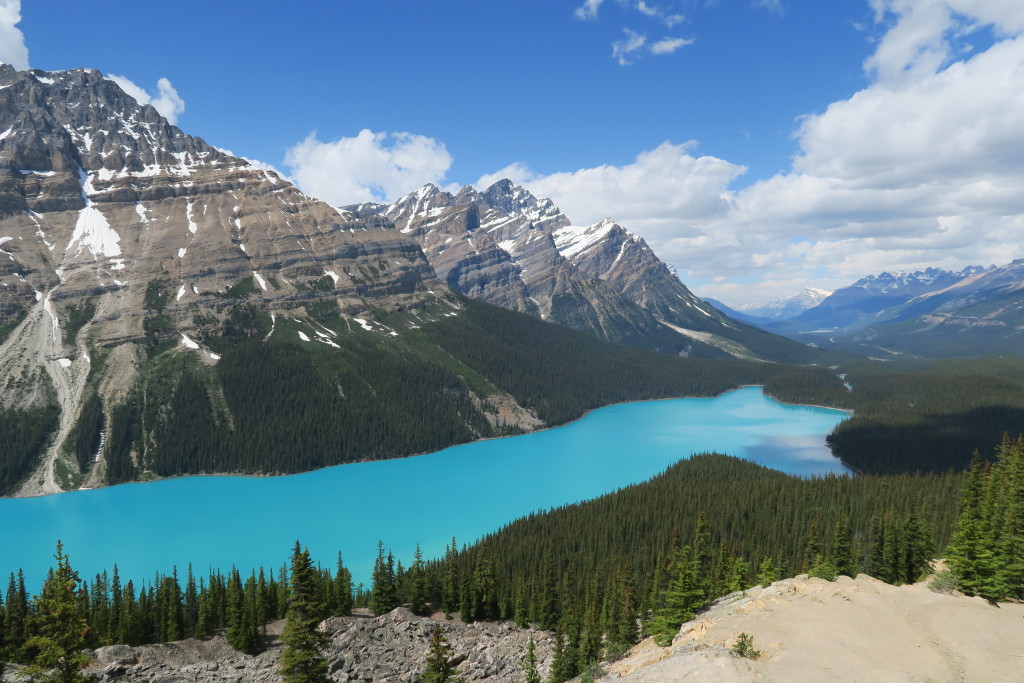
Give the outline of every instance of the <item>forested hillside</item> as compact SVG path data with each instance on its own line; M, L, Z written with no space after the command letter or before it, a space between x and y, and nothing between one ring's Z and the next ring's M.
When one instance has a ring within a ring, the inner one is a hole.
M457 315L444 306L423 320L406 313L381 314L374 325L355 325L334 307L309 307L315 316L307 319L274 318L241 301L232 306L224 325L204 327L194 336L209 352L193 353L180 344L180 335L153 328L138 386L114 404L104 407L94 384L103 373L93 373L85 394L93 397L73 428L69 442L76 450L80 473L69 472L65 487L76 486L90 469L101 430L106 430L101 462L104 483L115 483L144 477L197 473L275 473L303 471L345 462L406 456L480 438L514 434L575 419L591 408L622 401L687 396L710 396L746 384L767 384L817 396L843 391L833 370L722 359L691 359L619 346L576 331L471 300L459 300ZM4 491L10 492L26 474L56 419L49 412L0 414L25 426L18 441L5 445ZM96 367L101 367L107 357L97 352ZM108 424L101 418L104 408L111 414Z

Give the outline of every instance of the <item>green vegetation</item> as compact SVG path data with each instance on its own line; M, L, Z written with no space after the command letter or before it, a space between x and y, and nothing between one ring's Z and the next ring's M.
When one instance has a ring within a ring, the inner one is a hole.
M261 650L260 628L270 620L289 619L282 638L288 654L282 658L286 680L323 680L303 677L321 669L317 662L319 650L324 646L323 635L314 628L324 618L352 613L351 573L339 562L336 573L311 566L307 551L293 552L290 572L285 565L275 577L262 569L243 578L235 568L225 575L216 570L198 581L189 566L183 587L175 570L169 575L157 574L152 583L136 586L132 580L122 584L115 564L112 575L105 571L88 582L80 580L58 542L56 564L39 595L29 599L23 574L11 575L4 600L0 604L0 660L32 665L37 677L56 670L63 676L80 668L86 659L79 650L117 643L133 645L209 636L222 630L231 644L241 651L253 653ZM76 678L59 677L51 680L81 680Z
M0 432L3 436L0 440L0 494L11 494L28 473L46 448L51 434L57 427L60 413L58 407L52 404L44 407L21 410L0 410Z
M961 471L967 467L971 452L977 449L985 459L990 459L1006 431L1014 435L1024 432L1024 358L1004 357L972 360L885 363L865 361L842 367L854 389L845 396L822 395L825 404L853 409L855 416L838 427L828 441L836 456L858 471L874 473L895 473L911 471L941 472L950 469Z
M457 601L464 606L479 605L481 563L492 565L498 616L556 631L556 654L560 681L584 672L593 661L614 656L637 639L636 620L644 621L646 633L666 639L713 598L762 582L800 573L810 568L844 567L846 575L864 572L896 584L916 580L928 570L927 560L949 541L962 475L830 476L806 480L722 455L703 455L679 462L654 479L593 500L532 515L513 523L460 552L451 548L445 558L427 566L434 600L443 607ZM405 600L407 582L402 574L397 579L400 600ZM472 607L460 614L464 621L482 618Z
M317 629L324 611L323 605L317 602L316 575L309 553L296 542L291 562L286 623L282 636L284 647L281 657L280 670L285 683L319 683L327 680L328 664L322 653L328 643L327 635Z
M1005 438L998 449L994 463L983 463L976 456L966 475L961 499L960 514L948 552L948 564L960 590L970 595L977 595L991 601L1024 598L1024 439Z
M78 304L71 304L65 309L66 319L63 330L64 336L64 344L73 345L77 339L78 333L84 325L92 319L95 314L95 306L90 300L86 300Z
M748 634L741 632L737 637L736 641L733 646L733 651L740 656L752 659L757 659L761 656L762 652L754 648L753 643L753 637Z
M28 312L28 307L20 307L10 314L0 327L0 344L2 344L7 338L27 316Z
M25 671L32 679L51 683L71 683L84 682L88 678L80 671L88 664L89 658L82 650L86 647L89 629L83 604L78 594L80 581L77 573L72 569L68 558L63 552L62 544L58 540L55 555L56 567L47 578L40 594L34 601L31 612L27 613L27 628L29 635L24 643L24 650L34 653L33 659Z

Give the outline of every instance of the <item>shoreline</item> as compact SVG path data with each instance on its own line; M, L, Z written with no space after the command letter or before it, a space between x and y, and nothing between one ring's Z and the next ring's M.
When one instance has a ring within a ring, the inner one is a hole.
M38 498L79 492L94 491L120 486L138 485L198 477L268 478L301 475L341 466L398 460L429 455L452 448L483 442L533 434L570 425L583 419L595 412L609 407L633 404L691 399L709 399L718 398L732 392L750 388L760 388L763 396L781 405L833 410L853 416L853 411L829 406L785 402L765 392L763 384L746 384L727 389L717 394L705 396L679 396L618 401L587 409L576 418L556 425L546 425L540 428L518 434L484 437L449 445L437 450L419 452L384 458L367 458L339 463L309 470L294 472L264 473L234 473L230 472L179 474L171 476L153 476L132 481L98 486L77 488L58 492L41 492L24 495L14 495L0 496L0 500ZM833 454L833 456L839 463L859 476L863 475Z

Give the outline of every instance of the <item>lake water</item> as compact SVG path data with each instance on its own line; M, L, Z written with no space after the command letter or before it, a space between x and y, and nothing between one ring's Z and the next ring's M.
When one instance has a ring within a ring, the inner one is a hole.
M34 593L51 564L56 540L61 538L73 565L84 579L117 564L122 579L151 580L155 572L169 573L176 565L182 575L190 562L197 574L205 576L211 567L226 570L235 564L244 575L254 567L278 568L287 561L295 539L308 546L315 559L332 568L339 550L357 580L368 583L379 538L408 567L417 541L427 558L440 556L453 535L462 545L530 512L587 499L650 478L678 460L696 453L715 451L748 459L786 472L802 475L849 472L825 447L825 436L848 415L842 411L781 404L763 396L759 387L748 387L714 397L621 404L598 409L570 425L522 436L471 443L412 458L351 464L283 477L189 477L26 499L0 499L0 579L22 567Z

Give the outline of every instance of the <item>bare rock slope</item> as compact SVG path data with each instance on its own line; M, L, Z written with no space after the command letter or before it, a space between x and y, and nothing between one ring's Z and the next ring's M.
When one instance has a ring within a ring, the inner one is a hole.
M464 624L458 621L435 620L416 616L404 608L397 608L390 613L376 617L358 616L330 618L321 625L331 639L325 654L329 662L329 679L340 682L359 681L402 682L419 680L429 654L429 642L435 625L439 625L458 663L457 672L464 680L510 683L523 679L523 660L530 638L534 637L539 671L547 675L553 648L553 639L550 633L517 628L508 623ZM193 639L172 643L136 647L110 646L95 651L91 671L102 681L125 681L159 683L215 683L231 681L282 681L278 670L281 646L274 633L280 634L283 621L271 625L268 650L257 656L244 655L232 649L221 636L202 641Z
M1024 605L1012 604L990 605L981 599L933 592L925 583L894 587L862 574L855 579L840 577L835 583L801 576L728 596L682 628L671 647L661 649L648 640L637 646L627 657L608 667L608 679L640 683L685 681L814 681L1009 681L1022 679L1020 644L1024 638ZM730 650L741 632L752 636L761 655L757 660L740 657Z

